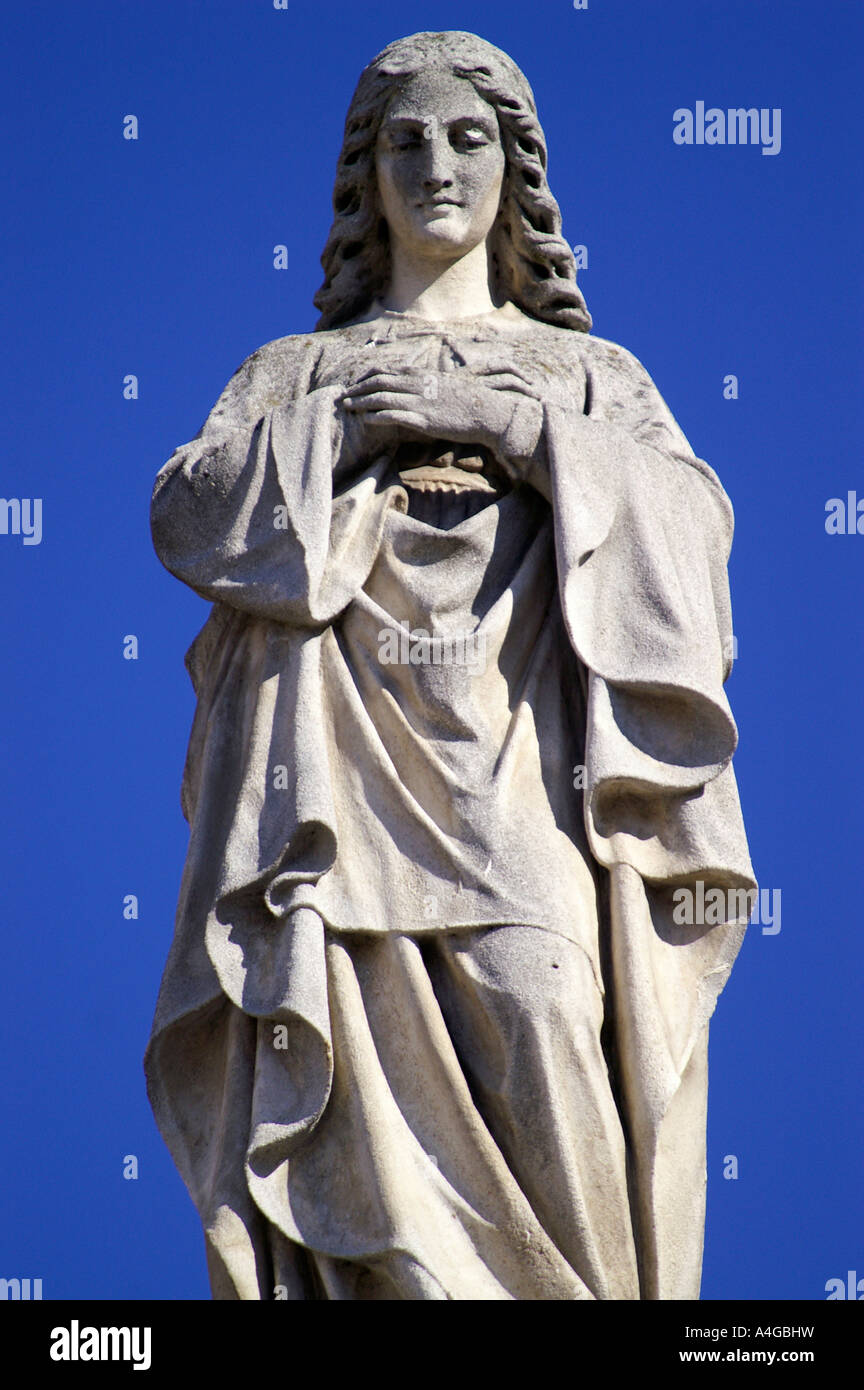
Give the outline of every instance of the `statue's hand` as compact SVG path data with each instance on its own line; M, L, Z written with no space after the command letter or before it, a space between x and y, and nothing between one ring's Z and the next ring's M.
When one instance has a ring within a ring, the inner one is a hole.
M543 412L537 391L525 376L513 369L490 369L481 375L459 371L422 371L414 368L401 372L372 370L346 391L340 401L346 412L361 418L366 429L398 440L428 437L489 446L512 477L522 476L518 456L526 452L526 441L538 443L542 427ZM512 426L518 412L520 422L518 450L514 452Z

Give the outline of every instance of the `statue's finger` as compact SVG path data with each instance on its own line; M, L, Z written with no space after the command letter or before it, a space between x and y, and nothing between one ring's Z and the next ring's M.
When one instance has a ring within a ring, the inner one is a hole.
M429 428L428 422L423 415L408 410L392 408L371 413L367 422L371 425L395 425L412 428L423 432Z
M503 372L484 375L484 384L488 385L491 389L516 391L523 395L530 396L536 399L538 394L537 388L523 377L509 372Z
M404 409L417 404L422 398L418 392L397 392L392 390L375 392L345 403L346 407L366 413L372 413L385 409Z
M362 377L345 392L346 396L357 396L381 389L411 390L411 383L417 384L422 381L423 375L412 371L404 373L372 371Z

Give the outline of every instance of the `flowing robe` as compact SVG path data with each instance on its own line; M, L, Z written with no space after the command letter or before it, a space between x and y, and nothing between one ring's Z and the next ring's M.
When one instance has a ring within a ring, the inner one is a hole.
M703 881L707 890L754 886L731 761L737 734L724 692L732 637L726 572L732 512L713 470L695 457L641 364L614 343L536 322L511 308L472 320L437 324L396 313L337 330L276 340L244 362L194 441L176 451L156 479L153 538L165 566L215 606L187 659L198 700L182 790L191 837L174 932L145 1065L157 1121L204 1221L214 1297L534 1299L698 1297L704 1220L707 1023L741 942L744 921L682 927L673 916L674 889ZM367 370L392 367L465 372L517 367L535 385L544 410L539 440L518 407L502 448L533 458L534 482L498 489L438 525L416 504L393 449L377 446L337 406L342 391ZM407 634L442 637L457 657L437 661Z

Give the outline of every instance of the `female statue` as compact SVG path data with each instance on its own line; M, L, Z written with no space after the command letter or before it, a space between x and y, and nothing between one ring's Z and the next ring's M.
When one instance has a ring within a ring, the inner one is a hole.
M153 541L167 568L215 606L187 659L198 700L183 785L190 842L177 919L145 1067L158 1123L203 1218L213 1297L251 1299L654 1299L698 1297L704 1220L707 1022L744 934L737 910L693 926L678 923L676 890L749 890L753 883L731 763L737 733L723 692L731 634L726 573L732 512L714 472L695 456L642 366L622 348L593 336L546 173L545 144L528 83L508 56L471 34L419 34L392 44L364 70L346 120L316 331L270 342L241 365L197 436L163 466L153 495Z

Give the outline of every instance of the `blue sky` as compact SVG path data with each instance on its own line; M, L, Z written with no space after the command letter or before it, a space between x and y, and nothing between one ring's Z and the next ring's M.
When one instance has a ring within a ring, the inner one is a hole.
M160 567L150 544L148 515L153 476L175 446L193 436L239 361L267 340L313 327L333 175L347 103L362 66L390 40L421 29L471 29L511 53L531 81L550 148L550 179L570 242L589 248L580 280L599 335L623 344L644 362L698 454L716 468L735 505L737 528L730 570L739 658L727 689L742 735L736 766L754 862L762 886L783 891L781 932L750 931L712 1024L708 1213L703 1298L822 1299L827 1280L864 1267L861 1179L861 588L864 536L826 534L825 501L863 488L861 390L860 8L843 0L617 0L448 4L334 3L275 10L271 0L91 2L6 9L2 102L4 183L4 444L0 496L43 499L42 544L0 534L3 772L0 826L4 960L0 1276L42 1277L45 1297L186 1299L209 1296L199 1222L149 1113L140 1066L172 926L186 840L178 789L194 700L181 661L208 608ZM673 111L697 105L782 110L782 147L675 145ZM123 920L124 894L140 897L139 920ZM139 660L122 660L124 635L139 637ZM121 138L126 114L139 117L138 141ZM275 244L289 246L289 268L273 269ZM123 378L139 377L139 399L123 400ZM127 1154L138 1156L138 1181L122 1178ZM723 399L726 375L738 376L739 399ZM738 1157L738 1180L722 1178L727 1154Z

